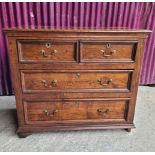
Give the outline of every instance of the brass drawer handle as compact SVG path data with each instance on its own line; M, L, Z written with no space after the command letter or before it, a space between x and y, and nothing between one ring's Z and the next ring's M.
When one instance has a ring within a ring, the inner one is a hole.
M55 109L50 112L46 109L42 111L44 112L43 113L47 116L53 116L60 111L57 109Z
M51 53L51 55L56 54L58 52L55 48Z
M46 54L46 52L43 48L41 51L42 56L45 57L49 57L57 53L58 51L56 49L52 50L53 51L49 54Z
M100 109L97 109L97 112L100 114L105 115L109 112L111 111L108 109L104 110Z
M113 80L110 78L111 79L107 78L102 78L96 81L101 85L104 86L110 85L108 84L112 83Z
M50 82L49 82L46 80L42 80L41 82L43 83L44 87L56 87L57 85L57 80L53 80Z
M57 85L57 80L52 80L51 82L51 86L54 87L58 86Z
M41 53L43 57L48 57L50 55L47 55L45 49L44 51L42 48Z
M78 79L79 77L80 79L80 73L76 73L75 77Z
M44 87L48 87L48 82L49 81L45 80L40 81L43 83Z
M100 50L102 53L104 57L110 57L117 52L115 51L117 50L112 50L111 48L111 44L109 43L107 43L106 46L106 50Z
M110 57L117 52L115 51L117 50L113 50L109 52L110 51L100 50L102 53L104 57Z

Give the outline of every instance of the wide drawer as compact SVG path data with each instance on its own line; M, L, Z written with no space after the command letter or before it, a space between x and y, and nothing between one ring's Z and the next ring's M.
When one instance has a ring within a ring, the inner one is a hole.
M122 121L126 120L127 113L129 101L127 100L123 100L119 99L121 100L85 100L65 101L40 101L42 102L36 101L25 101L24 103L25 117L27 123L35 122L40 121L55 121L74 120L96 120L100 121L102 120L106 122L107 121Z
M83 71L54 71L52 72L48 70L42 71L33 70L35 71L28 71L24 70L21 72L22 84L23 92L44 92L48 91L63 92L90 92L96 91L94 92L107 91L124 91L128 92L130 89L130 85L132 73L132 71L126 70L111 70L107 71L99 70L95 71L91 70Z
M76 42L68 41L50 41L32 40L18 40L17 44L18 48L19 62L25 63L29 63L29 62L33 63L52 62L75 62L77 58L77 44Z
M120 41L122 42L116 41L82 41L80 44L80 61L83 62L134 62L135 58L135 55L137 46L137 42L127 41Z

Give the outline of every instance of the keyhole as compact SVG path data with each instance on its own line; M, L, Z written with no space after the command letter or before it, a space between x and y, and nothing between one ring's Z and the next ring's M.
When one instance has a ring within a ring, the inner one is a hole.
M51 43L46 43L45 47L46 45L46 48L50 48L51 47Z
M107 48L110 48L111 46L111 44L109 42L107 45Z

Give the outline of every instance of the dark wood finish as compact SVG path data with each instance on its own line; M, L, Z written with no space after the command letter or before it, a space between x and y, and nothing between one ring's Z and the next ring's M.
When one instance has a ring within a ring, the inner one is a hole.
M127 70L134 69L135 67L135 63L124 63L122 66L122 63L111 62L109 66L109 63L108 62L102 63L81 63L83 62L78 63L78 66L77 63L52 63L52 66L51 63L47 62L48 63L42 63L38 64L38 63L35 64L34 62L33 66L31 63L25 64L20 64L18 65L19 69L21 69L22 71L22 69L26 70L30 69L34 70L41 69L46 70L48 68L50 70L60 70L64 68L67 70L90 70L88 69L95 70L112 70L119 69L117 70L122 69L126 70L129 69Z
M84 71L52 71L54 72L46 71L40 71L36 70L38 71L22 71L21 75L23 91L26 92L42 92L46 91L59 92L64 92L68 91L72 92L76 91L81 92L95 91L92 89L96 89L96 91L102 91L100 90L109 91L117 91L119 90L123 92L124 91L129 91L130 87L130 82L132 73L130 71L126 70L120 70L100 71L101 70L95 71L90 70Z
M25 116L26 121L27 123L32 122L37 122L42 123L42 121L52 122L53 121L77 120L89 120L102 119L106 122L109 122L114 120L117 121L125 120L126 118L127 109L128 105L128 101L118 100L119 101L112 100L114 101L106 100L107 101L101 100L77 100L73 101L61 101L41 102L24 102Z
M135 128L133 123L140 69L143 53L145 40L151 31L147 30L106 29L94 30L84 29L57 30L43 29L38 30L20 29L8 29L3 31L7 33L10 52L9 53L11 65L11 71L16 101L18 120L18 134L24 137L34 132L47 131L56 131L79 130L112 129L118 129L122 128L131 131L131 128Z
M121 41L122 42L114 41L103 41L105 42L98 41L84 42L84 41L80 43L80 48L81 46L80 52L81 62L117 62L134 62L134 60L136 49L137 42Z
M43 91L42 93L36 93L38 92L32 93L24 93L23 96L23 100L27 100L31 99L33 100L37 100L37 101L41 99L45 101L48 101L52 99L82 99L80 98L84 99L93 98L93 99L104 98L130 98L132 96L132 92L125 92L119 91L121 92L115 91L117 92L112 92L104 91L106 92L100 91L101 92L96 92L96 89L94 93L93 91L91 92L58 92L60 93L56 92L47 92Z
M37 40L18 40L17 45L18 46L19 60L22 63L36 63L59 62L64 62L62 63L69 62L76 62L77 60L77 43L75 42L67 41L69 42L63 41L65 42L57 41L57 42L49 40L45 41Z

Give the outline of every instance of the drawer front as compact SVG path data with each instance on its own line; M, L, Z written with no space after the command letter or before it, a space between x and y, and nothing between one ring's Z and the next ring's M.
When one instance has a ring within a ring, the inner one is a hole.
M113 119L118 120L122 120L122 121L126 119L126 117L128 106L128 101L126 100L121 100L117 101L111 100L113 101L107 100L108 101L102 100L88 100L80 101L74 100L76 101L61 101L41 102L34 102L36 101L30 102L24 102L25 117L27 123L31 122L40 121L53 121L74 120L94 120L96 119L108 121L112 121Z
M22 83L23 91L26 92L44 92L49 91L66 92L70 91L71 92L79 92L100 91L129 91L130 87L130 81L132 73L133 72L127 71L79 71L81 72L76 71L72 72L70 71L66 72L61 71L55 72L46 71L42 72L36 71L22 71L21 76L22 74Z
M81 62L117 62L134 62L134 61L136 50L137 43L135 42L99 42L95 41L97 42L81 42L80 45L80 52Z
M23 63L33 63L50 62L75 62L77 59L76 42L61 42L57 41L57 42L48 41L30 40L25 40L21 41L18 41L17 46L18 44L19 61Z

